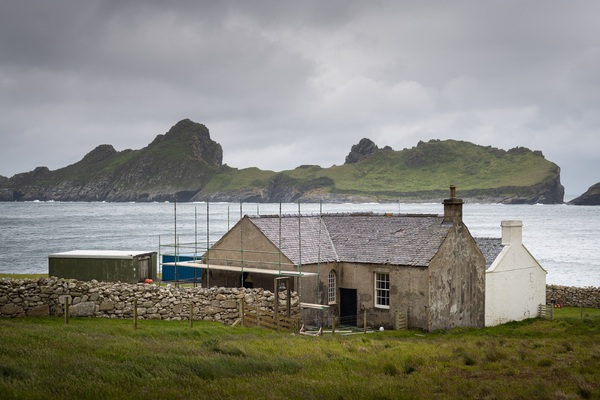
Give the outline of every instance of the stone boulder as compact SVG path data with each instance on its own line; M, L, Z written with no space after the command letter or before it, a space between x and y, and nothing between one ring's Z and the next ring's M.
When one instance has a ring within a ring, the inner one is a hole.
M86 301L88 302L83 302L73 305L69 307L69 312L70 316L75 317L93 317L96 310L96 302Z

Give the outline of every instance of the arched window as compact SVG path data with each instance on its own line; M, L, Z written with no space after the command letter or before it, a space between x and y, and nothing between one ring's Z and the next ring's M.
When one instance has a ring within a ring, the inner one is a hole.
M336 274L334 270L330 270L328 277L328 302L329 304L336 303L336 291L337 293L336 284Z

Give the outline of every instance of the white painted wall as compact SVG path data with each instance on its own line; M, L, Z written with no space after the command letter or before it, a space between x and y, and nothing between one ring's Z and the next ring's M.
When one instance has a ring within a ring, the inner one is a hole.
M525 247L522 242L522 221L502 221L502 242L504 248L486 272L486 283L485 326L492 326L512 321L517 321L537 316L539 304L546 304L546 277L547 273Z

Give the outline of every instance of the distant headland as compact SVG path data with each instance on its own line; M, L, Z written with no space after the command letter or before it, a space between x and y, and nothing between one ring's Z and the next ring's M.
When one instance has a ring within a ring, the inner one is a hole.
M564 201L564 188L560 182L560 167L545 158L542 153L521 147L506 150L455 140L434 140L418 143L415 147L398 151L388 146L380 148L369 139L363 139L352 147L343 164L325 168L315 165L305 165L279 172L250 168L239 169L223 164L223 150L220 144L212 140L207 126L185 119L175 124L167 133L158 135L150 144L139 150L116 151L112 145L104 144L97 147L76 163L53 171L43 166L9 178L0 176L0 201L109 201L114 202L189 201L270 202L408 202L439 201L446 195L448 184L456 184L465 201L492 202L511 204L558 204Z

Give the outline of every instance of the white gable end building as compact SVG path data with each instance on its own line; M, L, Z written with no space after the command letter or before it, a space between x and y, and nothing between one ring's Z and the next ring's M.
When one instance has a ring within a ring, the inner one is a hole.
M522 221L501 221L502 237L501 242L497 239L477 239L478 243L486 256L485 325L491 326L537 317L540 305L546 305L546 277L547 273L522 243Z

